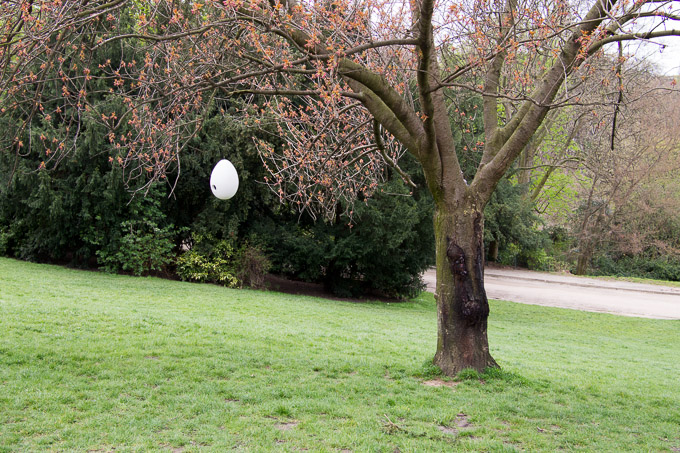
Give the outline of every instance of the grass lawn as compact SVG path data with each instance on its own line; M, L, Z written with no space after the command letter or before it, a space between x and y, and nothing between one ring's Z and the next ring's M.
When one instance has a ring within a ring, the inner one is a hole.
M435 349L436 323L433 297L428 293L409 303L354 303L145 278L134 278L0 259L0 451L149 451L241 450L250 451L543 451L566 450L607 451L680 451L680 321L649 320L493 301L489 330L491 351L503 369L439 386L424 385L435 378L433 368L427 364Z
M653 279L636 277L605 276L588 276L586 277L597 279L605 280L624 281L636 283L641 283L661 286L680 287L680 281L670 281Z

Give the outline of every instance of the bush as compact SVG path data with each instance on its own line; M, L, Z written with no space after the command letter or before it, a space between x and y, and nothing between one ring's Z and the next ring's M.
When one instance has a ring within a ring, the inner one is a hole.
M243 285L255 288L262 288L264 285L264 280L267 273L271 267L271 263L260 248L247 243L239 249L237 261L237 276Z
M484 234L485 246L488 251L491 243L496 242L498 249L498 261L503 264L515 266L522 266L538 270L547 270L546 255L545 248L549 246L549 237L548 232L541 229L541 220L535 212L533 203L524 198L524 187L514 184L504 177L499 183L490 201L485 208L485 229ZM489 260L493 260L493 256L489 256Z
M7 254L7 252L9 244L10 237L8 233L2 229L0 229L0 256L3 256Z
M610 275L626 277L633 277L646 278L670 281L680 281L680 258L676 257L659 257L647 256L643 255L614 257L607 255L600 255L593 260L593 265L591 271L592 275Z
M177 259L177 275L184 281L206 282L220 284L231 288L243 286L258 288L264 286L264 279L270 267L270 262L259 248L246 243L236 250L230 241L224 240L216 240L213 236L207 235L193 234L192 239L192 248L182 253Z
M272 261L274 272L301 280L323 283L328 290L341 297L355 297L371 293L396 298L416 297L424 287L419 275L434 262L434 238L432 218L433 203L425 190L415 190L412 197L409 189L398 176L392 176L371 199L357 202L354 206L354 217L339 216L332 222L313 221L309 218L292 213L282 222L282 216L257 219L253 229Z
M126 221L121 223L121 230L125 232L116 248L108 247L96 252L98 258L104 269L109 272L127 271L135 275L147 275L153 271L160 271L173 261L174 256L172 252L174 247L172 225L161 229L153 221Z
M205 236L194 234L192 248L181 254L177 260L177 274L182 280L187 281L216 283L229 287L238 287L240 283L237 277L236 256L235 250L230 242L225 240L216 240L210 236Z
M517 258L521 252L521 248L516 244L511 242L512 243L506 243L504 247L499 250L499 254L498 259L499 263L506 265L517 266L518 262Z
M171 270L172 242L175 248L186 238L185 230L212 237L211 242L225 241L235 246L228 258L214 256L200 246L177 260L179 278L195 281L212 281L229 286L243 284L261 286L270 260L275 271L308 281L322 282L335 293L355 296L369 291L397 297L409 297L417 294L422 287L419 276L433 262L432 203L426 190L410 192L397 176L391 178L374 199L358 201L352 223L348 217L339 217L332 223L314 222L282 204L264 185L254 183L264 178L264 170L252 140L252 132L227 116L217 114L207 120L182 157L182 174L170 198L168 185L156 185L142 196L130 194L140 186L126 187L122 169L107 157L116 153L106 139L108 131L93 121L85 124L79 141L71 156L60 164L58 171L35 171L44 157L37 147L17 161L9 153L0 153L0 253L23 259L67 263L78 266L100 266L110 271L124 271L142 275L162 269ZM235 198L229 202L213 198L207 183L212 166L226 155L238 169L241 185ZM408 170L421 188L427 187L415 164ZM32 142L39 143L40 128L34 124ZM242 249L235 245L247 242L254 250Z

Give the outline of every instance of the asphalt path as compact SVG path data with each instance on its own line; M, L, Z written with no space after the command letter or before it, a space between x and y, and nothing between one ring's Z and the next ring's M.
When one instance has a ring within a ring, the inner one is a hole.
M595 279L565 275L513 269L487 269L485 271L485 286L488 298L529 304L574 309L585 311L610 313L628 316L663 319L680 319L680 287L671 287L610 280ZM429 270L423 275L428 291L434 292L436 279L434 270Z

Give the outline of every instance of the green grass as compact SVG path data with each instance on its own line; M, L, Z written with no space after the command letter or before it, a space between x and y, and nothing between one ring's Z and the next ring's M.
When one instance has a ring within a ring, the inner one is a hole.
M0 451L149 451L224 451L231 448L247 451L538 451L571 450L600 451L680 451L680 322L638 319L493 301L489 330L492 353L503 368L480 376L470 373L454 387L423 385L437 373L428 362L435 348L436 328L434 301L428 293L409 303L353 303L144 278L134 278L0 259Z
M641 283L654 285L661 286L680 287L680 281L674 281L660 280L648 278L633 277L611 276L587 276L590 278L605 280L624 281L636 283Z

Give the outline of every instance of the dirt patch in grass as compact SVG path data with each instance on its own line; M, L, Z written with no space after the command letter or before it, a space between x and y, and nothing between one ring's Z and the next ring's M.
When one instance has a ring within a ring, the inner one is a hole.
M431 387L447 387L452 388L456 387L459 383L458 382L450 381L446 381L439 378L435 379L433 379L425 381L422 382L423 385Z
M300 423L296 421L292 421L290 422L283 422L275 424L274 427L279 430L284 431L288 431L296 427L296 426Z
M440 425L436 427L441 431L446 434L457 435L461 430L465 431L467 428L471 428L472 426L468 419L467 415L463 413L458 413L454 421L455 427Z
M472 426L468 419L467 415L463 413L459 413L456 417L456 425L460 428L466 428Z
M458 432L458 430L454 428L440 425L440 426L437 427L440 431L446 434L456 435Z

